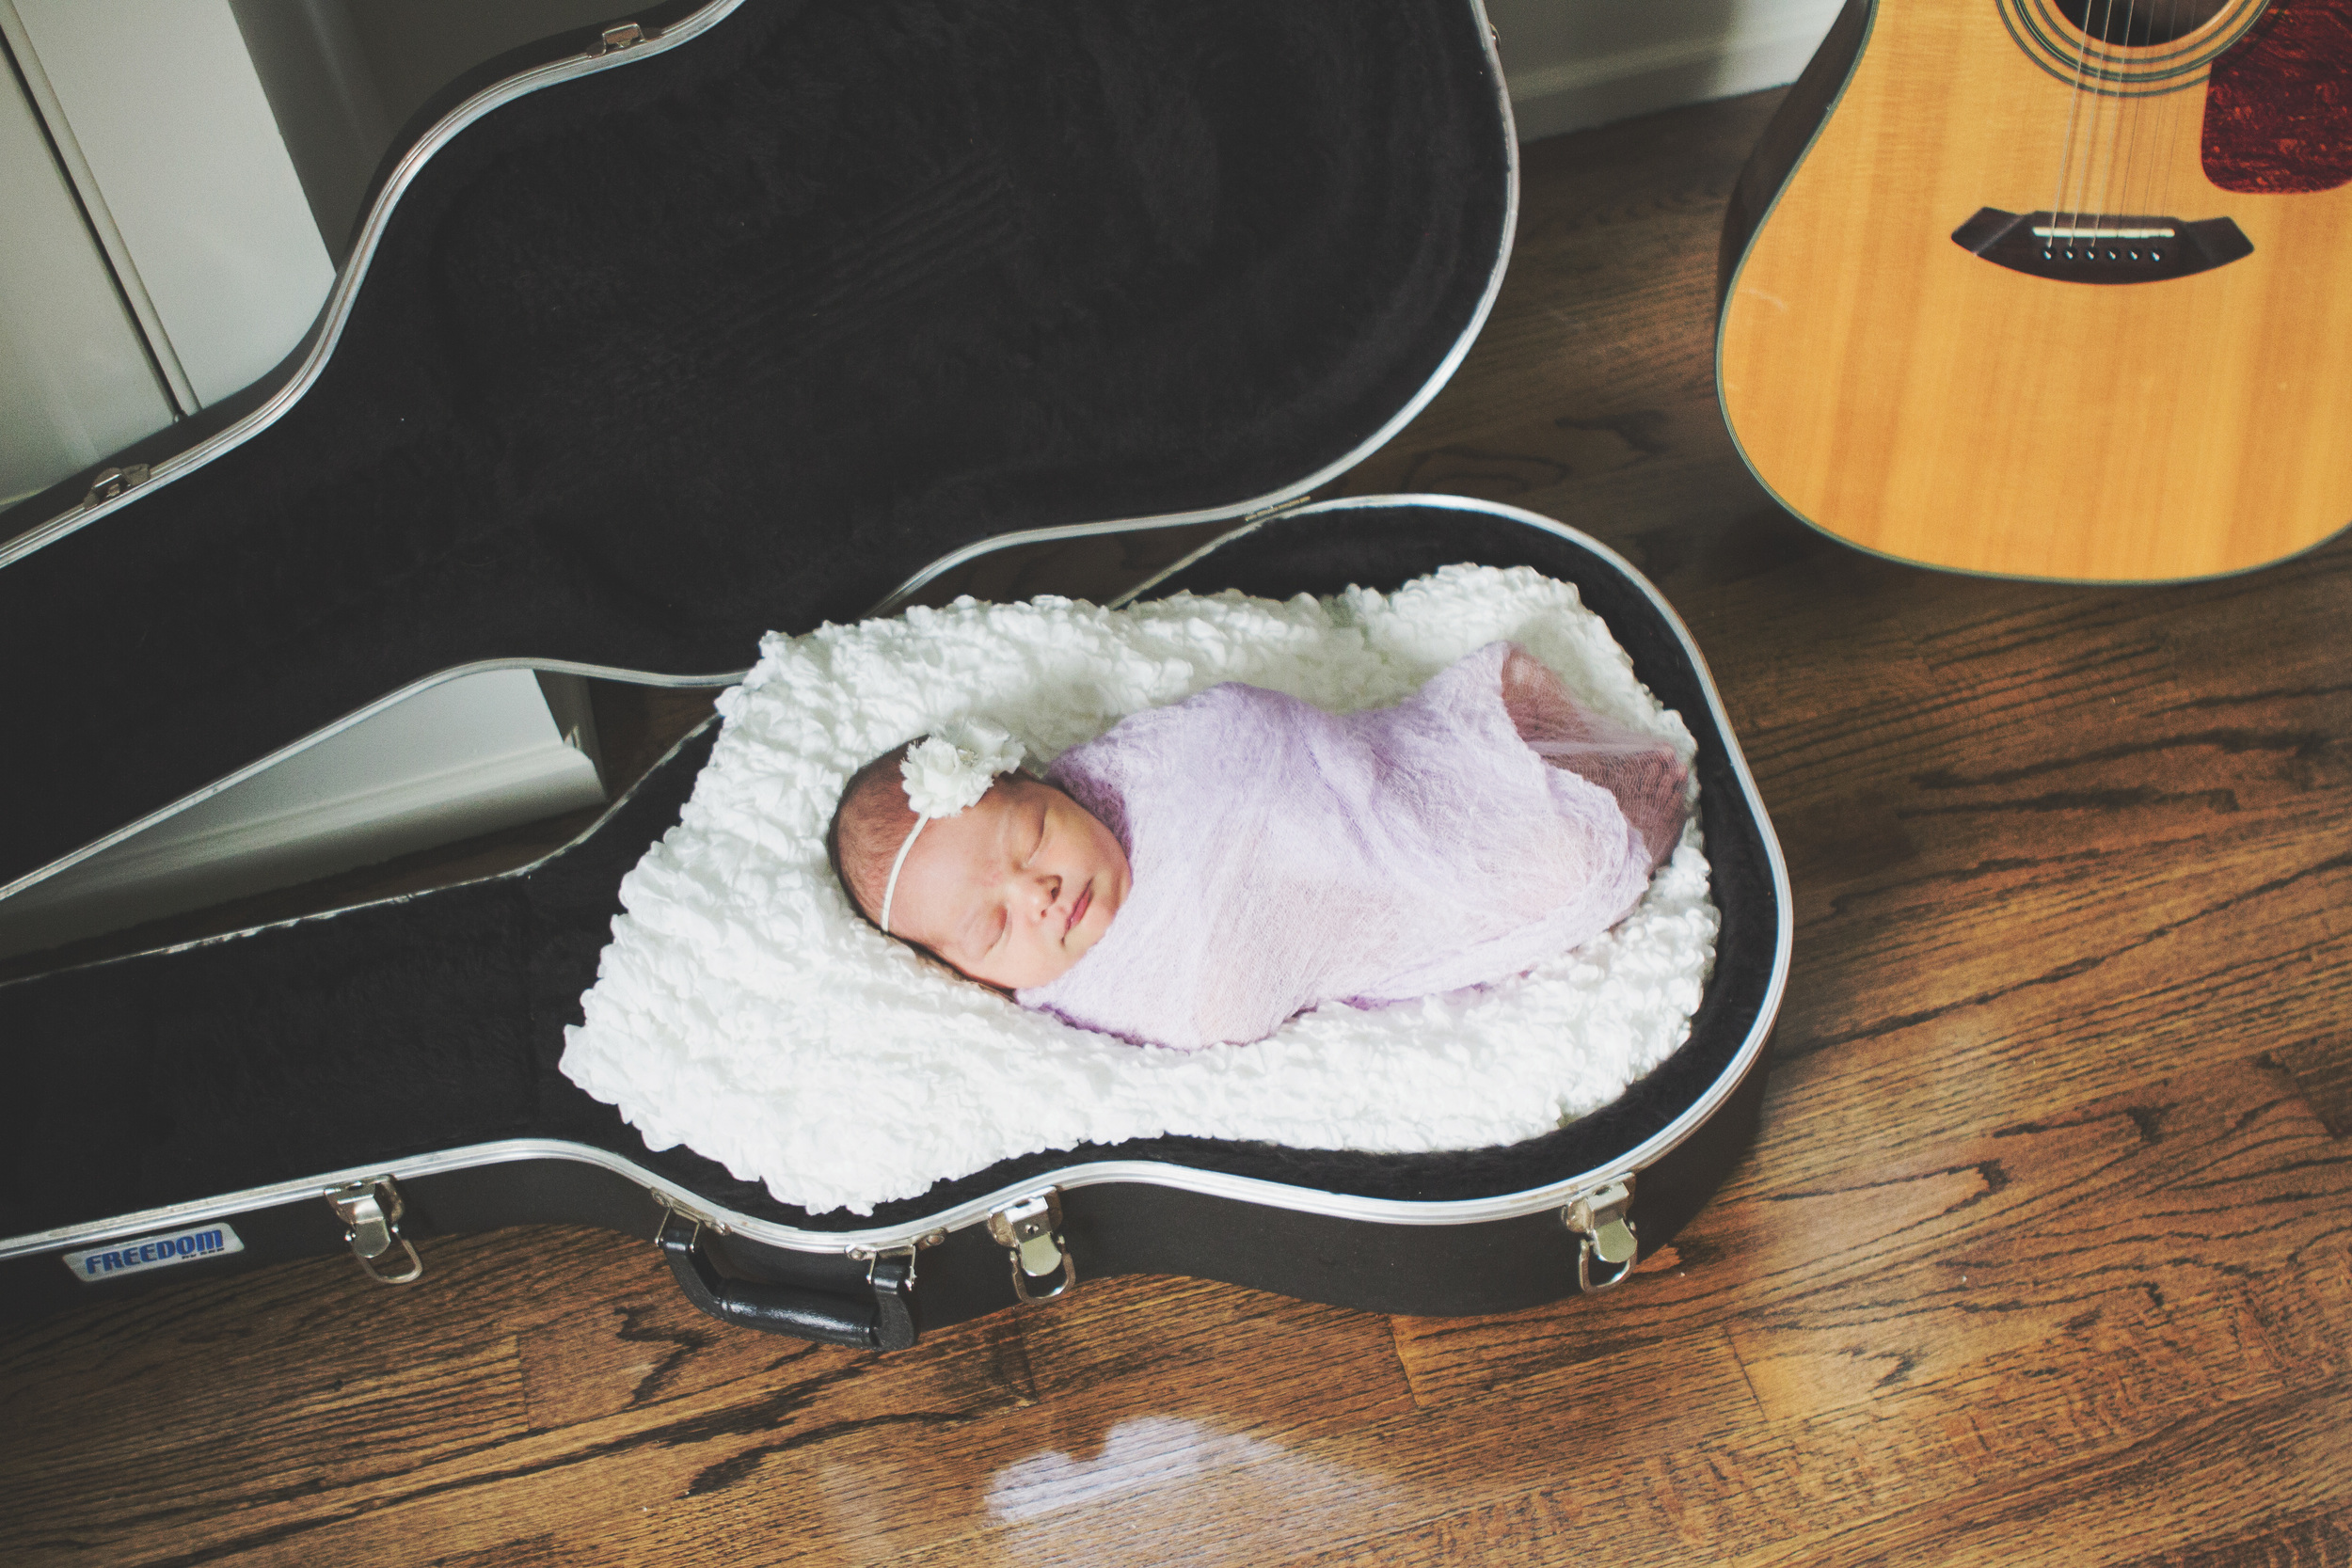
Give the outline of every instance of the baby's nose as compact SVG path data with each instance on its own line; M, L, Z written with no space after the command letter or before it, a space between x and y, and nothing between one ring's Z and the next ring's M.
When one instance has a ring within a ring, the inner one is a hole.
M1062 879L1058 874L1046 873L1036 876L1032 882L1032 895L1037 912L1041 917L1049 912L1058 901Z

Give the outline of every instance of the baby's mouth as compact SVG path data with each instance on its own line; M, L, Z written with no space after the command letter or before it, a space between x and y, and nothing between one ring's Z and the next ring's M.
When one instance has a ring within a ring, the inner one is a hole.
M1081 893L1066 921L1064 934L1065 941L1091 905L1092 889L1090 881Z

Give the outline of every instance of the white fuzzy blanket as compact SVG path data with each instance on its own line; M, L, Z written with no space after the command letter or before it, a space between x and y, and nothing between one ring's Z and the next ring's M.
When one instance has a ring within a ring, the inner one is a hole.
M1503 984L1374 1010L1327 1007L1295 1018L1264 1042L1184 1053L1144 1049L1073 1028L943 972L858 920L831 873L821 839L842 783L858 765L914 735L965 715L991 719L1025 740L1037 766L1133 713L1232 679L1281 690L1336 711L1395 703L1463 654L1501 638L1521 643L1599 713L1693 750L1680 718L1660 707L1574 589L1529 570L1454 566L1385 595L1354 588L1328 600L1176 596L1117 611L1052 597L1006 607L962 599L948 609L764 640L758 666L719 703L725 724L680 821L621 884L624 908L561 1065L586 1092L616 1105L655 1149L684 1142L789 1204L860 1213L1021 1153L1174 1133L1386 1152L1468 1148L1527 1139L1605 1103L1682 1042L1711 964L1717 923L1695 822L1634 913L1600 938Z

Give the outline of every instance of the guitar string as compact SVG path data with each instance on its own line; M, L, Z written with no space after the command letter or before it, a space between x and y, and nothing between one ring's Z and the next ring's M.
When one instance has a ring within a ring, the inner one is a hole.
M2082 39L2078 52L2065 130L2061 142L2057 183L2051 204L2053 229L2067 227L2063 212L2072 168L2075 130L2082 101L2082 83L2090 53L2090 0L2086 0Z
M2103 185L2103 210L2110 220L2125 219L2140 211L2134 203L2134 179L2142 133L2147 120L2137 80L2131 75L2135 51L2147 47L2147 40L2154 35L2157 0L2149 0L2144 16L2138 0L2127 0L2123 26L2117 47L2124 53L2113 59L2116 76L2113 86L2115 128L2111 140L2108 177ZM2125 241L2122 245L2128 250L2136 242Z
M2206 68L2196 78L2197 85L2174 92L2166 106L2164 146L2177 145L2180 133L2180 120L2185 116L2193 119L2201 143L2201 124L2205 104L2204 85L2210 79L2210 56ZM2219 18L2222 24L2216 36L2228 27L2230 19L2224 14L2240 8L2224 4L2204 20L2209 24ZM2160 200L2170 196L2168 190L2156 193ZM2191 27L2199 25L2192 11ZM2182 244L2182 236L2175 236L2175 245ZM2163 211L2160 204L2151 210ZM2172 0L2176 8L2180 0Z
M2096 101L2086 102L2084 84L2091 50L2094 26L2093 0L2084 0L2081 38L2073 89L2073 105L2070 109L2070 132L2087 105L2092 113L2094 123L2086 129L2086 137L2095 130ZM2079 153L2076 148L2070 145L2067 153L2062 198L2052 204L2060 210L2054 214L2053 227L2061 230L2073 227L2072 220L2079 182L2075 161ZM2058 238L2056 243L2062 246L2067 241Z
M2204 90L2177 86L2158 92L2164 101L2155 107L2150 136L2154 142L2148 162L2148 195L2140 198L2140 211L2153 216L2168 216L2172 193L2167 182L2167 151L2181 145L2182 117L2189 112L2204 119ZM2167 0L2163 27L2172 39L2181 35L2181 0ZM2233 8L2220 4L2202 22L2190 10L2191 33ZM2173 250L2183 244L2183 235L2173 235Z
M2089 90L2090 127L2086 142L2074 208L2065 228L2075 230L2099 227L2093 201L2104 203L2106 170L2102 168L2103 161L2111 165L2110 118L2113 106L2095 82ZM2115 0L2101 0L2101 9L2094 27L2089 3L2085 8L2085 62L2094 47L2105 56L2112 31ZM2070 235L2069 244L2080 236Z
M2164 182L2167 172L2166 151L2176 143L2179 106L2176 100L2196 97L2201 108L2201 97L2185 89L2169 94L2153 118L2149 192L2142 200L2141 210L2154 217L2165 214L2169 207L2169 193ZM2179 36L2179 0L2168 0L2165 33L2175 38Z
M2170 111L2169 104L2157 103L2151 113L2148 105L2135 100L2132 141L2127 150L2124 199L2135 214L2159 216L2161 193L2155 186L2161 177L2163 150L2169 145ZM2143 196L2135 178L2143 129L2153 143L2149 150L2149 192ZM2160 30L2169 40L2177 36L2178 0L2166 0L2165 23ZM2151 2L2151 38L2158 31L2154 24L2155 6Z
M2106 217L2111 214L2111 183L2115 169L2116 139L2122 125L2122 100L2106 85L2097 89L2099 118L2106 122L2105 133L2095 148L2093 165L2086 172L2085 204L2089 214L2094 253L2097 248L2097 237ZM2105 83L2115 53L2114 0L2108 0L2097 42L2102 52L2101 75ZM2131 8L2130 0L2125 1L2125 37L2127 40ZM2090 179L2093 168L2096 172L2095 183Z
M2164 150L2170 145L2178 125L2178 106L2167 101L2152 105L2141 102L2145 97L2174 97L2128 80L2119 84L2114 109L2117 128L2114 140L2121 151L2110 153L2110 178L2103 182L2103 207L2112 219L2161 215L2164 202ZM2127 49L2149 48L2159 36L2168 43L2179 37L2179 0L2164 0L2164 22L2158 27L2156 0L2150 0L2143 31L2137 0L2128 0L2122 46ZM2141 182L2142 141L2149 142L2145 163L2147 186L2143 195ZM2125 252L2137 252L2140 241L2123 242ZM2112 169L2118 156L2122 166L2120 174Z
M2090 230L2094 243L2107 201L2107 187L2113 172L2115 133L2121 122L2114 95L2093 83L2091 103L2093 134L2085 164L2076 220L2072 227ZM2101 77L2105 77L2112 48L2115 16L2115 0L2106 0L2096 33L2090 41L2101 52ZM2129 0L2126 0L2126 23L2129 17Z
M2107 29L2107 16L2100 10L2115 11L2115 0L2085 0L2082 8L2082 48L2084 52L2082 81L2074 88L2085 97L2082 108L2087 124L2068 188L2068 216L2063 217L2063 228L2079 231L2085 213L2091 207L2091 169L2098 165L2098 135L2108 104L2098 94L2098 67L2091 63L2103 50L2103 35ZM2070 231L2068 245L2075 237Z
M2099 229L2101 216L2161 215L2168 197L2164 153L2181 132L2181 101L2197 97L2187 90L2135 90L2127 75L2109 91L2090 84L2090 60L2094 48L2103 54L2102 77L2111 50L2134 48L2132 33L2142 21L2137 0L2126 0L2121 43L2115 30L2114 0L2094 0L2101 8L2094 20L2091 0L2085 0L2084 18L2052 206L2053 226L2064 230ZM2179 35L2180 0L2166 0L2162 28L2155 22L2156 0L2148 0L2147 35L2171 40ZM2138 99L2151 96L2168 100L2153 106L2140 103ZM2090 101L2087 125L2082 112L2085 97ZM2215 15L2231 8L2225 0Z
M2139 190L2139 169L2143 137L2153 134L2154 143L2150 151L2152 176L2160 172L2158 162L2165 142L2160 133L2165 122L2161 104L2153 116L2140 94L2135 93L2125 101L2129 125L2124 146L2124 166L2120 185L2119 216L2148 215L2154 211L2152 199L2142 199ZM2161 29L2155 21L2156 0L2150 0L2145 39L2152 41L2160 32L2169 37L2177 21L2178 0L2165 0L2169 8ZM2142 242L2137 240L2124 242L2126 252L2136 252ZM2127 21L2127 27L2137 21L2137 0L2134 0L2133 14Z
M2150 204L2140 199L2137 177L2140 162L2140 139L2153 119L2162 128L2162 115L2149 115L2147 106L2137 95L2131 101L2131 136L2124 141L2124 209L2127 215L2150 213ZM2170 33L2181 15L2181 0L2167 0L2168 10L2164 12L2164 33ZM2154 38L2158 31L2154 2L2151 0L2148 6L2148 38ZM2125 249L2138 249L2138 242L2126 242ZM2134 16L2138 16L2138 0L2134 0ZM2162 137L2156 146L2162 151Z

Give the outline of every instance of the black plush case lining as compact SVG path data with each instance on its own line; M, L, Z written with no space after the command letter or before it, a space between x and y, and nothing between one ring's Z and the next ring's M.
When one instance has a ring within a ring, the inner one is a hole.
M416 682L486 659L523 659L689 676L742 668L761 633L857 616L927 562L1006 531L1247 505L1348 458L1422 394L1481 309L1508 226L1510 138L1476 9L1456 0L748 0L700 36L518 97L457 132L397 198L324 372L274 425L0 569L0 723L13 764L0 772L0 887L21 879ZM19 508L0 538L47 522Z
M675 817L715 732L701 730L580 843L532 870L171 952L133 958L0 987L0 1039L14 1093L0 1103L0 1236L28 1234L361 1165L398 1169L405 1160L507 1138L558 1138L611 1150L728 1211L818 1232L914 1223L966 1200L1089 1160L1149 1160L1345 1194L1423 1201L1508 1195L1605 1165L1671 1124L1723 1077L1771 999L1782 920L1768 838L1684 646L1652 600L1613 562L1565 537L1493 512L1424 505L1368 505L1274 519L1202 559L1157 591L1331 594L1352 583L1387 589L1452 561L1527 565L1577 584L1661 699L1682 713L1697 738L1702 816L1723 922L1717 961L1687 1045L1615 1102L1554 1133L1502 1148L1438 1155L1378 1155L1189 1138L1163 1138L1022 1156L863 1216L805 1213L682 1148L652 1154L615 1113L573 1086L555 1067L608 934L621 877ZM888 1104L841 1106L889 1136Z

